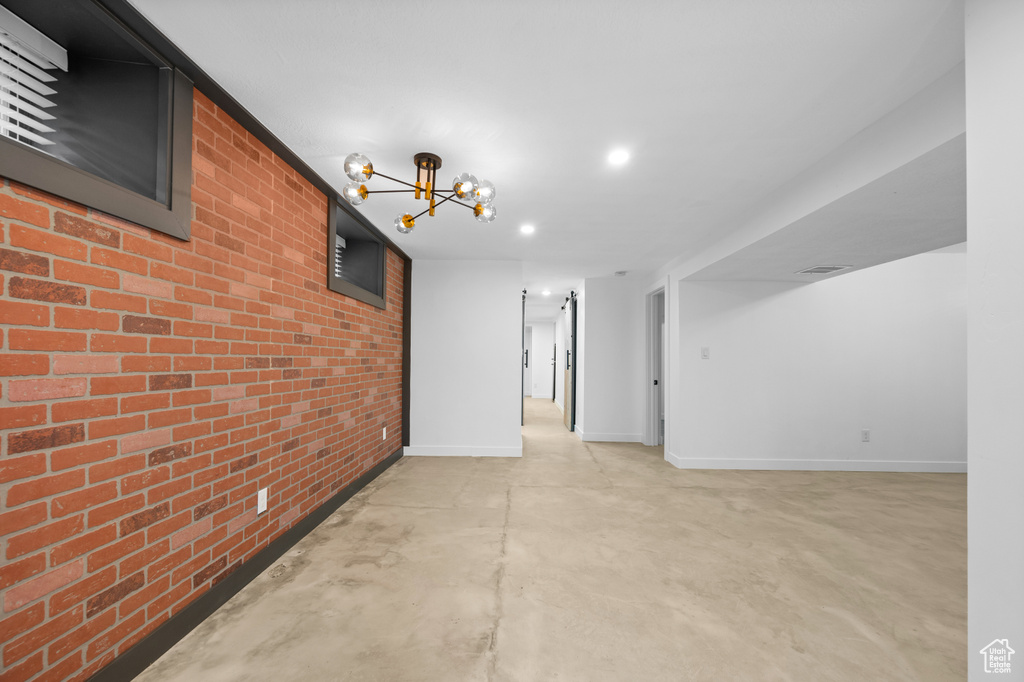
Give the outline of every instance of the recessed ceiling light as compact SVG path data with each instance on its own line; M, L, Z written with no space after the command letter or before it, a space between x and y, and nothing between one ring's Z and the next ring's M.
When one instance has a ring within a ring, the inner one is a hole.
M542 295L545 296L549 296L551 295L551 291L546 289L542 291Z
M620 166L624 164L628 161L630 156L628 150L620 148L610 152L607 159L609 164L616 166Z
M524 234L531 234L535 232L535 227L529 224L521 225L520 231Z
M614 274L615 277L624 277L627 273L627 271L616 271Z

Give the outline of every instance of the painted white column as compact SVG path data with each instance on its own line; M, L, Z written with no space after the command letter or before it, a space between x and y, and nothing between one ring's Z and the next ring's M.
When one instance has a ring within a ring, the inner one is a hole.
M1024 87L1024 3L1019 0L968 0L966 7L966 45L967 203L969 320L968 325L968 519L969 541L968 576L968 669L971 682L994 679L985 669L981 649L995 640L1005 639L1017 653L1011 657L1012 673L998 675L1000 680L1024 680Z

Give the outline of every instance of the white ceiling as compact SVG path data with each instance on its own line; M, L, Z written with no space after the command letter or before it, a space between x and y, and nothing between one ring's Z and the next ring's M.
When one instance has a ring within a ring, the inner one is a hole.
M443 205L434 218L422 217L412 235L399 235L392 226L395 216L412 208L405 195L375 195L358 209L415 259L506 259L522 261L532 311L543 311L540 290L549 287L552 312L581 278L652 270L728 231L744 210L963 60L963 0L576 0L458 1L216 0L130 0L152 23L337 190L347 183L341 164L350 151L367 153L378 171L412 181L412 154L427 150L442 156L444 183L466 169L497 184L498 220L482 226L465 209ZM630 163L612 169L604 159L616 146L630 150ZM524 222L537 226L531 237L518 232ZM393 189L378 177L369 189Z

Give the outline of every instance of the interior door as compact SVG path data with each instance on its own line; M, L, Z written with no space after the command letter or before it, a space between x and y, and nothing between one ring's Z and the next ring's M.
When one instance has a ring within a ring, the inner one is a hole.
M575 427L575 375L576 349L575 345L576 321L575 294L572 293L564 309L566 317L564 327L565 331L564 344L566 356L565 360L564 385L564 424L568 430L573 431Z

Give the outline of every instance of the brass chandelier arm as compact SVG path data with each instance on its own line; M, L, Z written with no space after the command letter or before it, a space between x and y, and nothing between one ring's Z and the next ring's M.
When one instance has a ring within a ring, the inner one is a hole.
M416 185L394 178L374 170L373 175L379 176L406 186L416 189Z
M454 199L454 191L451 196L449 196L438 202L437 202L433 208L435 208L448 201ZM453 201L454 204L466 207L472 210L475 207L465 204L458 201ZM413 217L413 221L418 218L431 210L432 209L428 208Z

